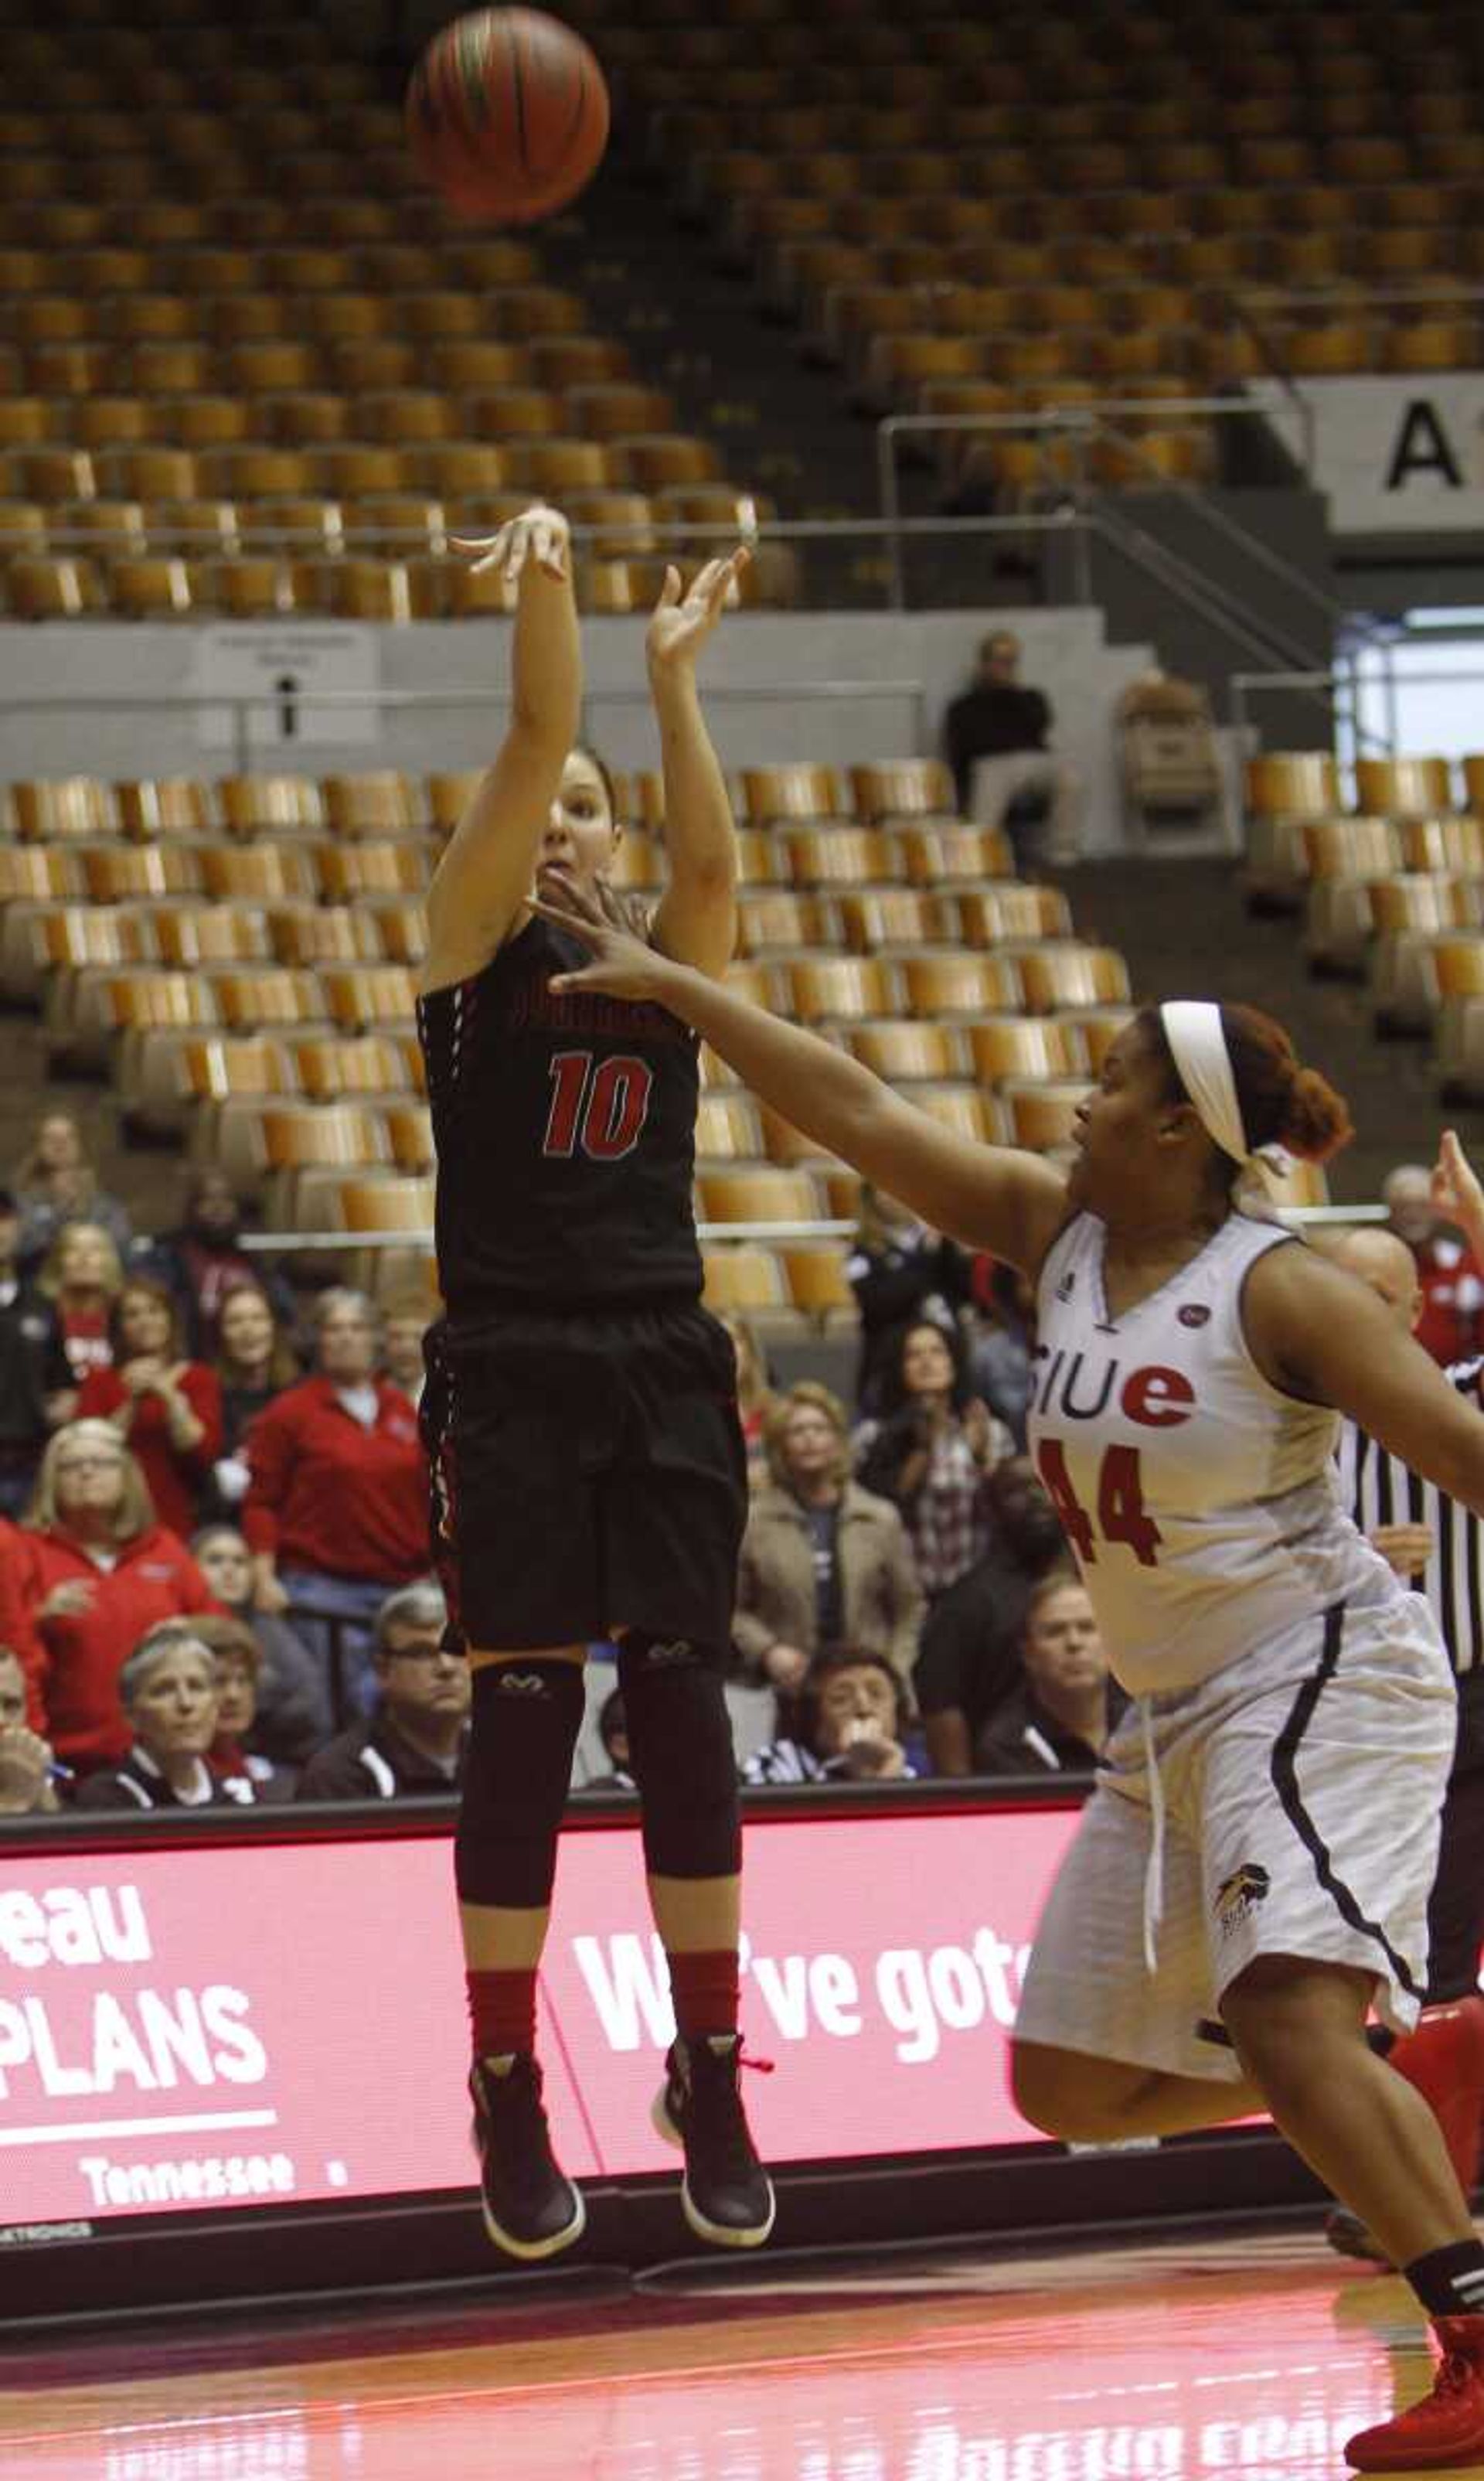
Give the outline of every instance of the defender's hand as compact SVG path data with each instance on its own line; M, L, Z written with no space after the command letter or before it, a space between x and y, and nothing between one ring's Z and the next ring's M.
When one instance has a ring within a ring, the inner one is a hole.
M1484 1190L1453 1129L1443 1132L1438 1159L1431 1175L1430 1201L1437 1213L1450 1222L1477 1229L1484 1216Z
M541 892L532 900L532 909L556 927L580 940L594 959L588 967L553 976L549 986L556 992L590 990L632 1001L653 1001L666 1005L685 972L635 934L620 898L608 882L599 879L590 891L560 871L554 869L542 873Z

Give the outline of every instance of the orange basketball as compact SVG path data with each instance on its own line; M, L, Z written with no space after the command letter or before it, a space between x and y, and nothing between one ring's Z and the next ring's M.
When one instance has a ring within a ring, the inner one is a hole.
M605 150L610 123L609 96L603 73L591 49L575 32L548 13L520 7L476 11L454 19L427 46L410 80L405 108L410 144L420 170L457 215L497 222L529 222L554 212L573 198L593 174Z

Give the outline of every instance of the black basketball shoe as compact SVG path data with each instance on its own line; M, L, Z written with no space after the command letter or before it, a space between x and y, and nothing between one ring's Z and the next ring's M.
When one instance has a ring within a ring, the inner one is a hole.
M742 2058L740 2034L707 2036L692 2044L677 2037L666 2057L666 2078L653 2107L653 2123L663 2139L683 2149L687 2159L681 2197L687 2221L698 2237L721 2246L746 2248L762 2245L772 2231L776 2208L773 2189L753 2146L739 2088Z
M486 2230L493 2244L517 2259L534 2260L551 2257L575 2242L586 2229L586 2208L580 2189L562 2174L554 2156L543 2102L541 2070L534 2058L519 2052L475 2061L468 2082L475 2112L473 2134L482 2168L482 2206Z

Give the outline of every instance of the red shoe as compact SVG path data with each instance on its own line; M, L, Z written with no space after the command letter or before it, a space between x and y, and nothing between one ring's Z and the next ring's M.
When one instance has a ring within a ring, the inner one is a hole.
M1467 2314L1434 2319L1434 2331L1444 2354L1430 2394L1393 2418L1357 2434L1344 2445L1345 2458L1357 2470L1390 2472L1436 2469L1472 2464L1484 2455L1484 2315Z
M1455 2172L1466 2197L1471 2194L1477 2177L1480 2146L1481 2112L1484 2108L1484 1998L1471 1996L1424 2009L1414 2032L1398 2040L1389 2053L1389 2063L1426 2099L1440 2124Z

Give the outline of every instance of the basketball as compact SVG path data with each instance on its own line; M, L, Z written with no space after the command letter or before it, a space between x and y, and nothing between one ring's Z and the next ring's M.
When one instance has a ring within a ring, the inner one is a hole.
M603 158L610 123L610 103L604 74L590 47L575 32L548 13L523 8L480 10L457 17L431 39L414 70L406 97L406 120L412 150L421 170L456 215L493 222L529 222L555 212L576 196Z

